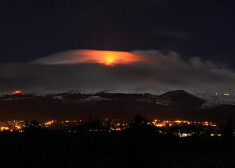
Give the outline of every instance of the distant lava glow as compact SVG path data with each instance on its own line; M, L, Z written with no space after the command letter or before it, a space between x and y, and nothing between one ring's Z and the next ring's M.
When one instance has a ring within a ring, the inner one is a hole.
M104 64L108 66L112 66L116 64L129 64L137 62L143 62L149 61L145 57L127 52L119 51L108 51L90 50L81 50L83 56L84 54L84 59L83 57L82 62L91 63L97 63Z
M116 59L115 55L111 53L112 54L107 54L104 59L105 59L105 64L108 66L110 66L114 65L115 61L116 61Z
M95 63L102 64L108 66L113 66L117 64L132 64L138 62L152 62L149 57L147 57L129 52L119 51L113 51L93 50L88 50L82 49L84 50L72 50L66 51L45 57L43 57L33 61L32 63L47 64L47 65L58 64L67 64L88 63Z
M16 90L11 93L13 94L21 94L23 92L19 90Z

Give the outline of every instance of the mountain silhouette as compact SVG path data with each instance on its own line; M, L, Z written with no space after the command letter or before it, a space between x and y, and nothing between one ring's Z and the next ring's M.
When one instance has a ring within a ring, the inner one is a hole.
M187 92L183 90L178 90L174 91L168 92L164 94L163 94L160 96L158 96L162 99L164 99L172 103L172 104L179 105L189 106L194 107L198 107L202 105L202 104L206 102L205 101Z
M92 94L76 93L61 93L42 95L25 94L13 95L7 95L0 97L0 116L1 120L30 120L34 119L41 120L58 119L56 120L73 119L86 119L90 116L101 119L108 118L122 119L127 120L132 119L136 114L142 115L149 119L153 119L157 118L161 119L193 119L191 120L201 119L205 120L210 119L220 119L223 117L229 116L235 118L234 110L235 106L231 105L230 106L226 105L215 107L211 109L202 109L201 106L205 101L183 90L176 90L160 95L160 96L148 94L136 94L114 93L108 93L104 92Z

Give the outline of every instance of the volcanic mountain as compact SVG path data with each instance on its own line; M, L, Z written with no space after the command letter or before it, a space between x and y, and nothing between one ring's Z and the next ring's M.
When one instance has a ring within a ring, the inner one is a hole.
M198 107L202 105L202 104L206 102L205 101L191 94L190 94L183 90L178 90L174 91L168 92L164 94L159 96L161 98L159 99L164 99L169 101L173 103L172 104L187 106L194 107Z
M148 94L133 94L115 93L101 92L93 94L86 94L78 92L47 94L48 95L21 94L7 95L0 97L0 120L30 120L34 119L41 120L57 119L55 120L76 119L87 119L90 117L103 119L107 118L114 119L122 119L126 120L133 119L136 114L142 115L149 119L188 119L195 120L220 119L229 116L235 118L234 109L235 111L235 106L231 105L228 109L226 104L218 108L208 109L202 109L201 106L205 101L193 95L182 90L178 90L176 91L171 91L159 96Z

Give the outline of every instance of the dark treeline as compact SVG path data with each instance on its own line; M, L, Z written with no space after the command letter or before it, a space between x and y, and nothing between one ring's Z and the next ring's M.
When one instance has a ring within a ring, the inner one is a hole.
M190 168L229 167L233 167L235 152L235 140L233 137L229 138L211 137L193 137L181 138L174 136L159 135L155 134L118 132L86 132L74 134L58 131L43 131L39 133L7 134L7 133L0 135L0 142L1 154L0 152L1 164L5 167L17 167L32 168L30 167L41 168L47 167L66 168L78 167L85 168L92 167L97 168L112 167L116 168L125 167L129 168L132 167L139 167L143 168L156 167L168 168L177 167L183 168L186 167Z
M224 121L219 123L219 126L215 127L209 126L205 126L201 124L188 124L184 123L177 125L172 126L168 126L161 128L159 128L153 125L150 120L145 119L145 117L140 115L136 115L132 121L127 122L126 126L121 126L121 129L118 131L124 132L130 134L151 134L159 136L163 134L169 136L177 136L181 133L193 133L192 136L211 136L211 134L216 134L221 136L227 138L234 136L235 128L235 123L232 118L228 117ZM113 121L108 119L103 121L99 119L93 119L90 116L89 119L83 122L77 122L74 126L74 124L67 129L66 130L70 129L69 132L74 133L80 134L86 132L111 132L111 121ZM38 133L46 130L41 123L37 120L33 120L29 122L27 120L24 129L24 133ZM53 130L62 130L60 126Z
M143 117L137 115L133 121L129 124L129 128L124 131L108 132L109 122L107 121L106 125L101 124L100 120L95 119L91 119L84 123L75 127L76 133L69 133L68 131L56 130L46 130L41 127L38 121L28 122L24 133L0 133L0 151L1 165L7 165L3 167L42 168L46 167L65 168L71 168L75 167L84 168L92 167L97 168L132 168L144 167L149 168L154 167L165 168L196 168L227 167L234 167L235 163L235 138L230 136L233 129L233 124L231 120L224 123L223 128L223 137L197 136L182 138L173 135L170 131L165 134L160 134L158 128L147 124L147 120ZM92 129L104 131L86 131Z
M219 134L223 137L231 137L233 136L234 128L235 128L233 120L230 118L228 118L219 125L219 127L205 126L201 124L193 124L189 125L187 124L183 124L172 126L168 126L161 128L159 128L150 123L152 122L147 120L142 116L137 114L133 121L129 122L127 127L123 127L121 131L124 132L131 134L152 134L157 135L164 134L168 136L178 136L180 132L181 133L192 133L193 131L193 136L210 136L214 133ZM102 122L101 120L97 119L91 120L91 119L83 123L78 124L71 132L78 133L92 131L110 131L110 120L109 120Z

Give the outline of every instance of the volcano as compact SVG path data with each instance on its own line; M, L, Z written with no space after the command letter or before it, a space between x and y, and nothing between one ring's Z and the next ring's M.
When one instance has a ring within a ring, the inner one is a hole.
M205 101L187 92L183 90L178 90L174 91L168 92L160 96L161 99L164 99L172 103L172 104L179 105L194 107L198 107L202 105L202 104L206 102Z

